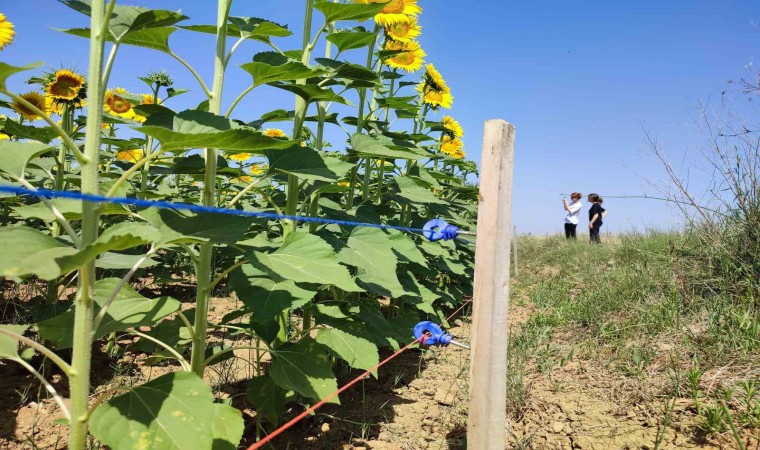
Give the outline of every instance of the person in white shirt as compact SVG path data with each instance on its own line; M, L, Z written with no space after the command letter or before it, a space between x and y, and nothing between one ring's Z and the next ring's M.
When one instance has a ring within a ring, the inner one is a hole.
M576 239L576 230L579 220L579 214L582 207L581 198L582 198L582 194L578 192L571 193L571 203L568 203L567 199L563 197L563 203L564 209L567 213L565 217L564 226L566 239Z

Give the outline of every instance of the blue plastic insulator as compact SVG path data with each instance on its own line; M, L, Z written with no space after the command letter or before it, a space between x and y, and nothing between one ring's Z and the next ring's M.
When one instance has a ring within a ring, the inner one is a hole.
M419 323L414 327L413 332L415 338L420 341L423 345L430 346L438 345L439 346L445 346L449 345L453 337L447 333L438 325L433 322L428 321L424 321Z
M428 221L423 228L423 235L431 241L434 242L442 239L445 240L450 240L455 238L458 236L459 228L446 222L444 219L439 218Z

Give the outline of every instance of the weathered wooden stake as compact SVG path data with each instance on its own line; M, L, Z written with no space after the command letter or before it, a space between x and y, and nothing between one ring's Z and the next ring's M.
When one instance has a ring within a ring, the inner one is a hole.
M518 227L514 226L512 236L512 246L514 262L514 276L517 277L519 276L518 251L518 239L517 228Z
M485 123L481 164L474 281L472 348L470 358L470 391L467 440L469 448L475 450L503 450L505 445L507 349L510 264L511 210L513 179L514 147L514 126L502 120L490 120Z

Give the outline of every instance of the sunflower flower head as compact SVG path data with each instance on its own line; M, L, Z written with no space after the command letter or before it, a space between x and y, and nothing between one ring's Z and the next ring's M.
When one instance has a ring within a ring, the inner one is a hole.
M274 128L269 128L264 131L264 135L269 137L276 138L287 138L286 134L283 130Z
M418 0L354 0L355 3L362 3L366 4L375 3L386 3L386 6L375 17L376 23L386 27L405 20L410 16L417 16L422 10L418 4Z
M148 74L145 80L160 87L172 87L174 83L173 79L168 72L164 71L160 71L156 72L152 72Z
M127 93L125 89L118 87L112 90L107 90L104 97L104 109L106 113L129 119L133 118L135 114L132 108L132 103L125 97Z
M141 160L144 156L144 151L141 149L132 149L128 150L119 151L116 155L116 159L120 161L130 162L135 163Z
M448 135L444 135L441 142L441 152L451 157L455 157L461 153L461 155L458 159L464 156L463 149L464 144L459 138L450 136Z
M0 141L3 141L10 140L10 136L7 134L3 132L0 132ZM0 114L0 121L3 121L7 119L5 115Z
M12 22L8 21L4 14L0 13L0 50L4 49L6 46L11 44L14 38L15 34L14 26Z
M243 162L251 158L252 154L250 153L236 153L229 155L230 159L241 162Z
M46 115L50 115L51 103L42 93L32 91L19 96L33 105L39 110ZM19 102L14 100L12 106L13 110L20 114L25 119L31 121L39 120L43 117L36 111Z
M246 184L250 183L254 180L253 177L246 175L242 175L240 176L232 179L231 181L237 183L242 183Z
M460 138L464 136L464 132L461 126L458 121L456 121L453 117L449 116L444 116L442 121L442 125L445 129L456 137Z
M267 172L268 168L268 165L264 164L253 164L250 169L251 174L256 176L261 175Z
M393 52L397 52L394 55L384 60L384 64L396 69L400 69L410 73L419 70L423 65L426 54L421 48L419 44L415 41L404 42L392 41L388 41L385 46L384 50Z
M71 101L80 96L80 92L86 87L86 82L85 77L70 70L66 69L62 69L55 72L47 84L45 89L47 96L57 101Z
M392 24L385 27L385 32L388 37L395 41L402 42L410 42L416 38L421 34L421 27L419 26L416 18L412 16L407 16L407 19Z
M442 107L447 109L451 108L453 101L453 97L450 89L446 82L441 75L435 68L433 64L426 65L426 71L421 82L417 87L418 92L423 96L423 102L436 110Z

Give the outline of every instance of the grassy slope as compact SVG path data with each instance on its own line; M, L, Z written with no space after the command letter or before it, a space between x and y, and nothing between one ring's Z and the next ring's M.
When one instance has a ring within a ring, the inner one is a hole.
M742 436L756 435L760 419L760 321L757 300L750 295L726 294L717 286L706 290L699 261L689 255L689 243L682 235L653 233L646 235L607 236L604 246L591 246L584 241L568 242L558 237L521 239L519 243L521 274L513 283L513 303L531 309L530 317L511 333L509 389L511 410L517 418L527 402L523 376L532 372L544 373L573 359L595 366L607 373L636 380L634 391L618 395L630 402L650 401L661 402L666 413L675 398L688 399L690 404L682 413L693 415L694 433L708 437L723 433L734 440L730 426L733 421ZM721 398L727 398L732 421L720 405Z

